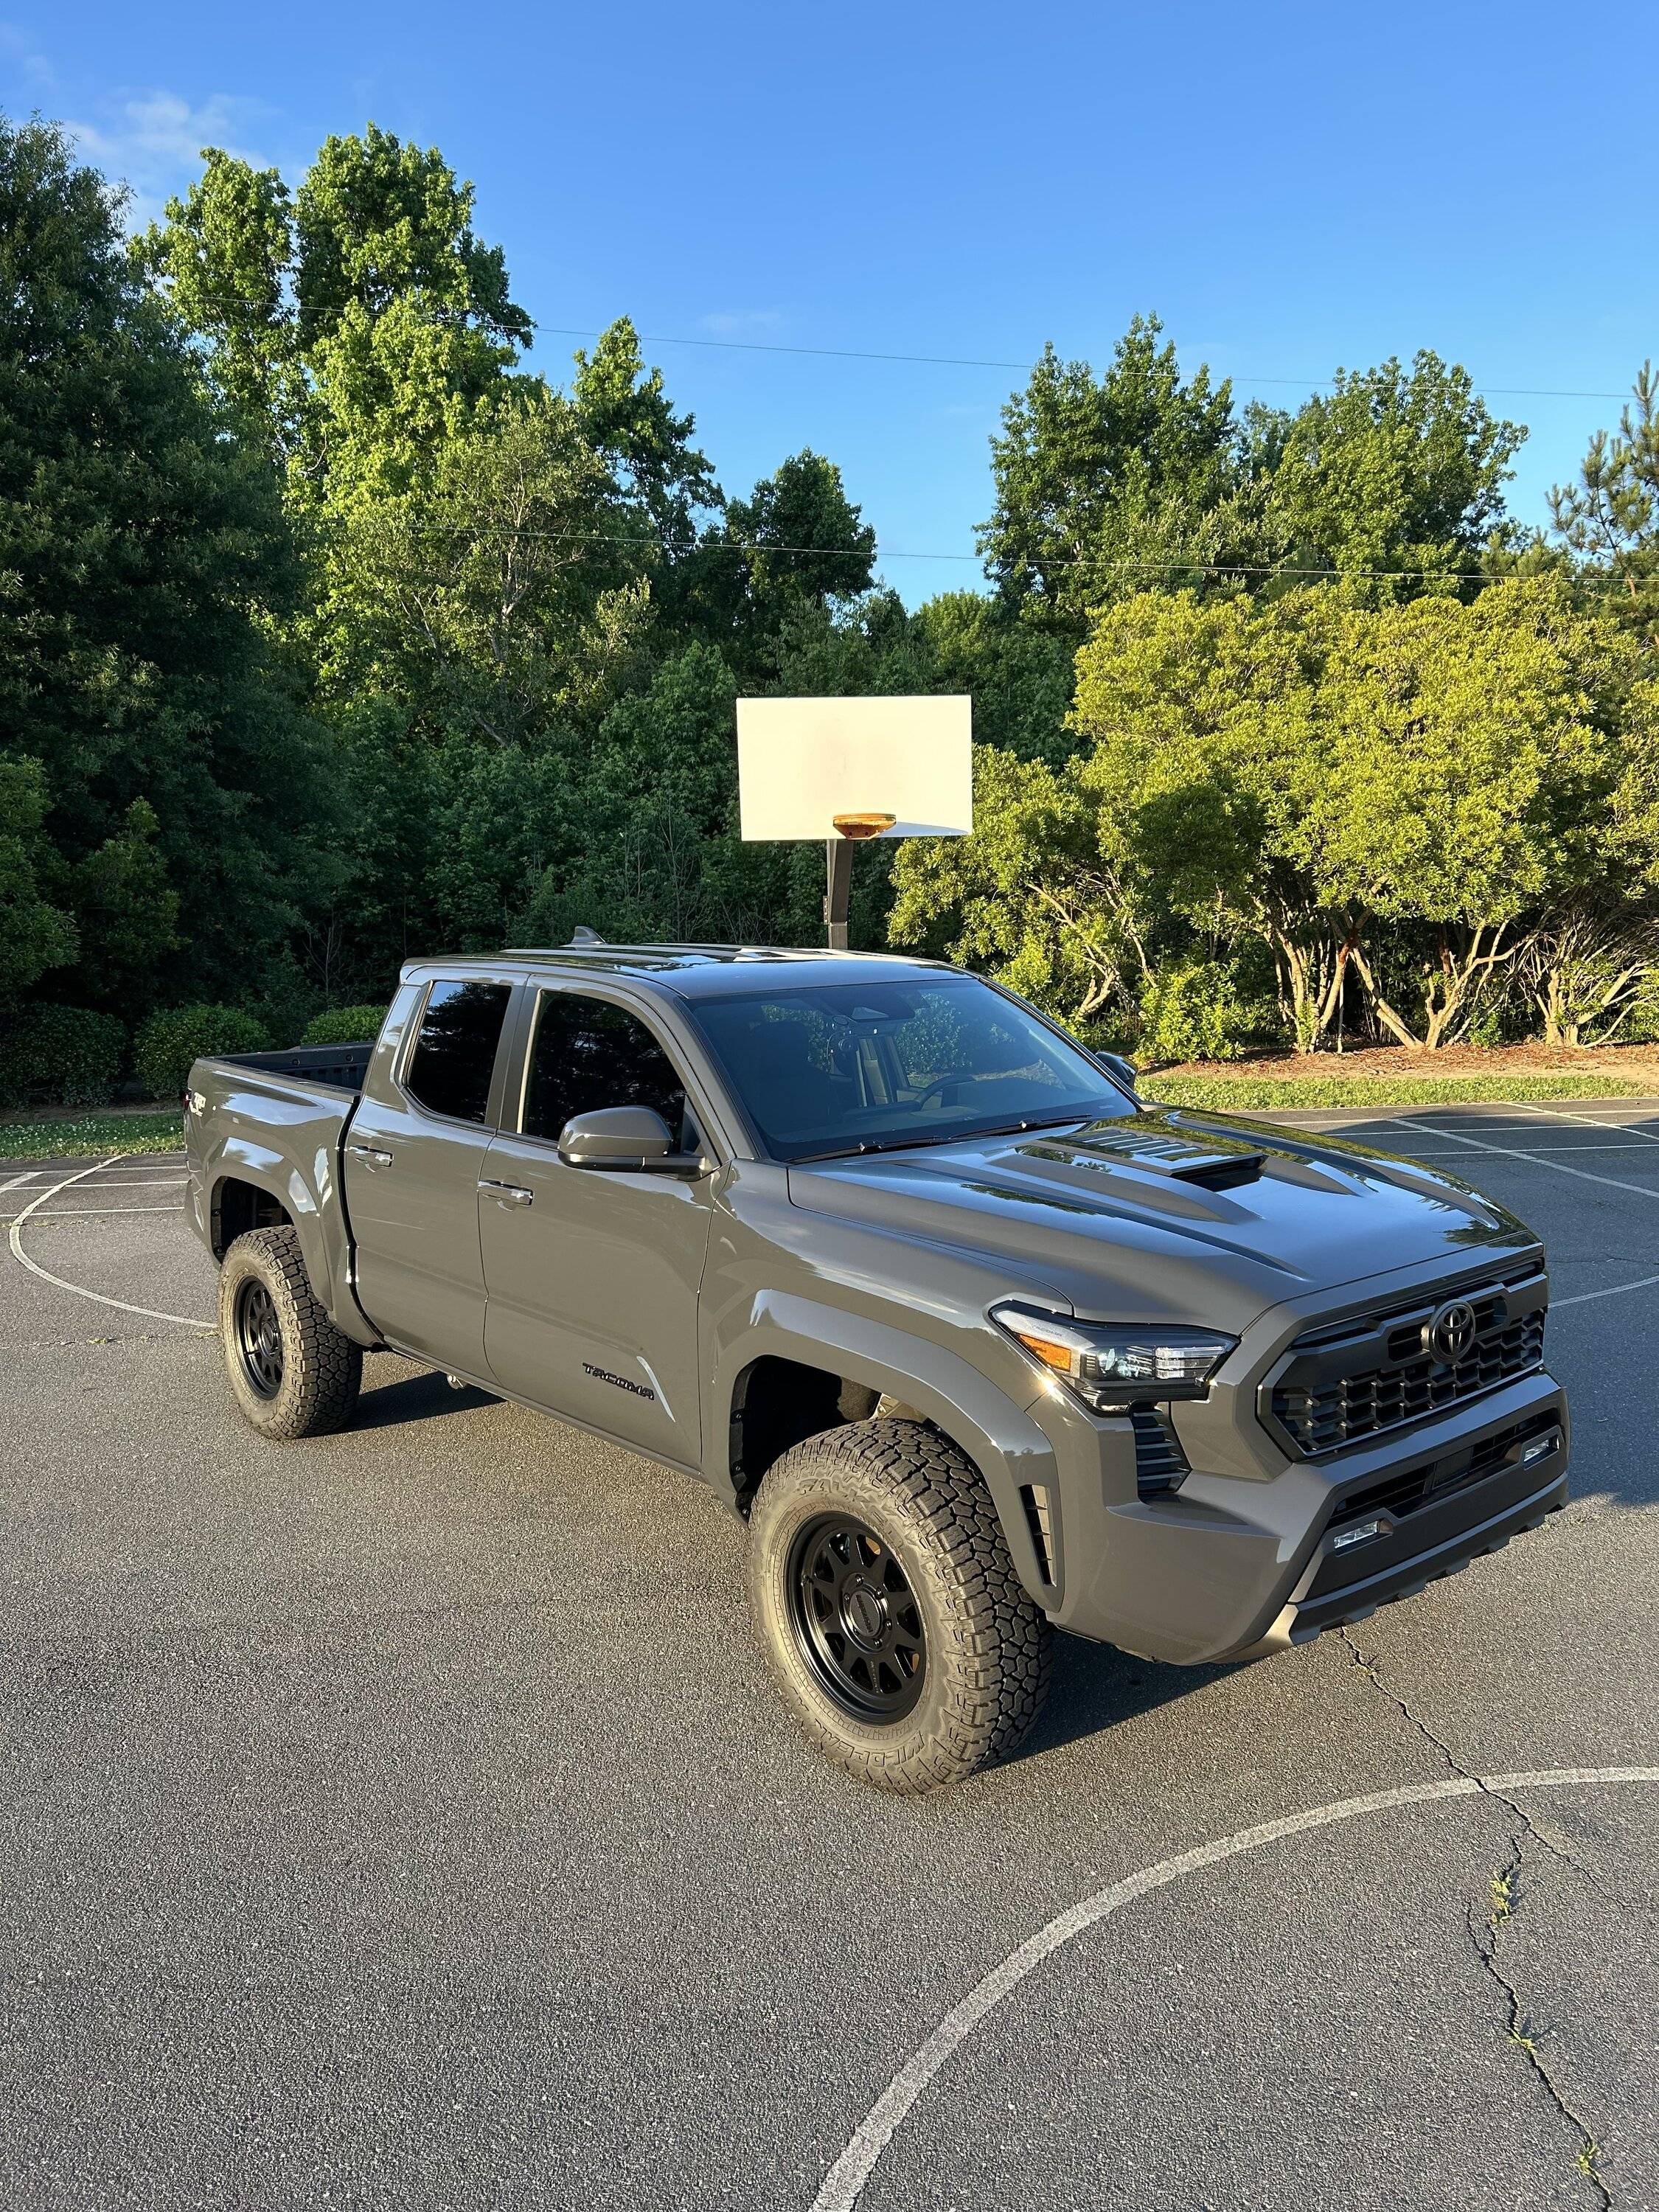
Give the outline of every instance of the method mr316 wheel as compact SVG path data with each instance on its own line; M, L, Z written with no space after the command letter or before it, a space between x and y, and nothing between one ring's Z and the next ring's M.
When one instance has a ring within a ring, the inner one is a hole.
M361 1386L362 1349L339 1332L310 1286L294 1229L283 1226L253 1231L236 1239L226 1256L220 1277L219 1329L233 1394L243 1415L264 1437L283 1441L331 1432L346 1425L355 1407Z
M811 1438L782 1456L763 1480L750 1519L750 1591L759 1632L785 1697L815 1745L861 1779L898 1792L915 1793L951 1784L1012 1751L1034 1722L1048 1690L1048 1623L1018 1580L991 1497L973 1465L939 1432L920 1422L883 1419L854 1423Z

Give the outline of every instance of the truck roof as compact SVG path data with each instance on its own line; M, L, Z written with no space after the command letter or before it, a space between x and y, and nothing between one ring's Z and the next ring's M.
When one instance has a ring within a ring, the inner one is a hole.
M754 970L788 967L795 971L787 979L792 987L854 982L869 977L872 969L934 974L958 972L947 963L900 955L720 944L612 945L598 940L554 947L509 947L488 957L522 962L558 975L625 975L659 985L689 998L738 995L763 988L765 980ZM451 956L408 963L404 973L477 965L477 957Z

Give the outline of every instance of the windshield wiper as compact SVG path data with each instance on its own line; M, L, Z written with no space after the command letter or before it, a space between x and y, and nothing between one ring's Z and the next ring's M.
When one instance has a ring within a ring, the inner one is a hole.
M788 1164L805 1164L827 1159L853 1158L902 1149L919 1148L1087 1122L1099 1117L1091 1113L1073 1111L1063 1115L1028 1118L1002 1125L859 1140L854 1144L797 1154Z

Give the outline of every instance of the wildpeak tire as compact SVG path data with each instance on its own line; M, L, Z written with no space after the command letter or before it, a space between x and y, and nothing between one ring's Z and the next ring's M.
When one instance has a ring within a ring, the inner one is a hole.
M308 1282L295 1231L286 1225L251 1231L232 1243L220 1273L219 1328L232 1392L243 1417L263 1436L279 1442L330 1433L345 1425L355 1409L361 1387L362 1349L337 1330Z
M786 1701L816 1747L860 1779L898 1793L916 1794L951 1785L1014 1751L1037 1717L1048 1692L1051 1630L1018 1578L992 1498L974 1465L937 1430L913 1419L878 1419L849 1424L807 1440L782 1456L763 1478L750 1521L749 1591L759 1634Z

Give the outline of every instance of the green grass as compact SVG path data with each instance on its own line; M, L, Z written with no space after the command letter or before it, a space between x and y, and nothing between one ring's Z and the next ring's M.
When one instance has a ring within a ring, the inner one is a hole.
M116 1152L143 1153L181 1149L183 1143L182 1115L175 1110L153 1113L91 1113L72 1119L0 1120L0 1159L51 1158L97 1155Z
M1609 1075L1516 1075L1421 1077L1311 1077L1307 1079L1146 1077L1138 1087L1148 1102L1207 1111L1243 1111L1273 1108L1323 1109L1374 1106L1419 1106L1473 1102L1519 1102L1645 1096L1644 1086Z

